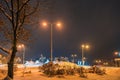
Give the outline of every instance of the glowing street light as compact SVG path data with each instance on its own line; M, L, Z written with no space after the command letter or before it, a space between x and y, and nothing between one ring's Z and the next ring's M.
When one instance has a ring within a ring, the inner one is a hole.
M59 23L49 23L43 22L43 26L48 26L49 24L51 29L50 32L50 46L51 44L50 50L51 54L50 52L50 58L52 62L53 60L53 27L54 25L58 27L59 28L61 28L61 24Z
M59 24L58 22L57 26L61 26L60 22Z
M82 49L82 65L84 65L85 61L84 53L84 49L88 49L89 47L89 45L85 45L83 44L81 45Z
M118 52L113 53L116 55L117 55L120 53Z
M115 53L114 51L114 55L117 57L120 57L120 52L116 51Z
M43 22L43 26L47 26L47 23L45 22Z

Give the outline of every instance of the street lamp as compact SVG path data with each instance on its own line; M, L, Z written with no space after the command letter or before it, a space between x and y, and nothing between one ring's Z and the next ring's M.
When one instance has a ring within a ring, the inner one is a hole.
M120 52L117 52L113 53L117 56L119 53Z
M102 61L98 59L99 60L95 60L95 63L98 65L100 65Z
M25 67L24 62L25 64L24 58L25 60L25 45L23 44L19 45L18 46L19 49L23 49L23 76L24 78L24 73Z
M77 55L76 54L72 54L71 56L73 59L73 64L75 61L75 57L77 57Z
M18 46L18 48L23 49L23 66L25 62L25 60L24 62L25 56L25 48L24 44L22 44Z
M50 26L50 58L52 62L53 60L53 27L54 25L58 27L59 28L61 28L61 24L59 23L49 23L43 22L43 26L51 25Z
M89 45L85 45L83 44L81 45L82 49L82 65L84 65L85 61L84 53L84 49L88 49L89 47Z

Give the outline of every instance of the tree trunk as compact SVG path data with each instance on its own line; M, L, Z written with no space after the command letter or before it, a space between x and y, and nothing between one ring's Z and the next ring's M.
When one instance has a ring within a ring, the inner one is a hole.
M14 76L13 77L14 73L14 60L17 50L16 44L17 42L16 38L16 34L14 34L14 39L13 44L12 51L9 62L8 63L8 72L7 76L11 78L12 80Z
M14 66L14 60L16 52L16 48L14 46L13 49L11 57L9 62L8 63L8 75L12 80L13 78L14 70L13 72L14 68L13 70Z
M13 78L13 62L8 62L8 78L9 76L12 80Z

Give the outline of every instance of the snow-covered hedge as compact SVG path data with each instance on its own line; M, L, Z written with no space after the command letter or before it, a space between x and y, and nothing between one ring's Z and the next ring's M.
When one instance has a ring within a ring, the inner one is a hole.
M89 70L87 67L87 69L83 67L81 67L76 64L69 62L50 62L46 64L45 64L41 67L40 68L43 72L44 73L48 76L63 75L70 75L79 74L81 78L82 77L87 77L87 73L92 73L90 72L100 74L105 74L105 71L104 71L97 67L91 67Z

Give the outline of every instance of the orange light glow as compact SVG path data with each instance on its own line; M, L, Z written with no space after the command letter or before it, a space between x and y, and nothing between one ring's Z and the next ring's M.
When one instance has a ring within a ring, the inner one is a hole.
M24 44L20 44L22 45L18 45L18 48L24 48Z
M89 45L86 45L87 50L89 47Z
M47 29L48 27L48 23L47 22L43 22L42 25L42 26L43 29Z
M61 23L57 23L56 26L60 31L62 28Z
M89 47L89 45L84 45L84 44L80 47L88 49Z
M116 55L118 55L118 52L113 53Z
M86 46L84 45L80 46L83 48Z
M21 48L23 46L19 45L18 48Z
M47 26L47 23L45 22L43 22L43 26Z
M57 26L61 26L61 24L59 23L57 23Z

